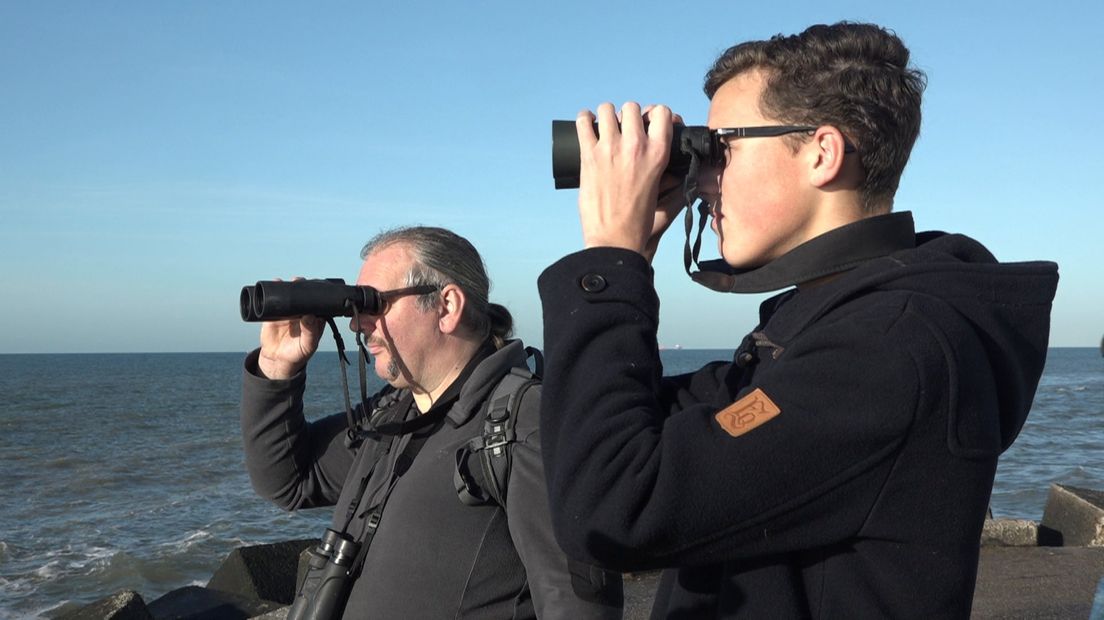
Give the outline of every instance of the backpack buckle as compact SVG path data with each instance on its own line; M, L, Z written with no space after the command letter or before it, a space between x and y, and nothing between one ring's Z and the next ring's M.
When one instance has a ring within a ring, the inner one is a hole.
M491 450L496 456L500 454L503 448L511 442L515 440L515 435L512 430L505 424L490 424L486 436L486 443L479 449L484 450Z

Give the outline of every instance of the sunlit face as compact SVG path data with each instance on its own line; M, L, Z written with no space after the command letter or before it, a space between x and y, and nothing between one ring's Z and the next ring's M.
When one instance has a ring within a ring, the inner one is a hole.
M350 328L363 334L377 374L384 380L397 388L417 388L424 385L426 371L441 334L438 328L437 313L432 309L424 311L416 307L416 296L404 296L391 301L385 314L378 316L361 315L359 325L353 319ZM357 284L371 286L380 291L396 290L407 286L406 276L413 261L413 256L403 244L393 244L377 250L367 257L358 276Z
M729 265L739 268L760 266L778 257L815 235L810 231L814 205L813 188L807 181L804 164L807 159L800 149L796 155L787 141L780 137L758 137L754 138L730 138L723 169L705 170L699 181L700 192L712 206L712 226L718 237L719 252ZM757 70L736 76L722 85L713 96L708 117L709 128L762 126L783 124L777 120L762 116L758 104L765 84L764 75Z

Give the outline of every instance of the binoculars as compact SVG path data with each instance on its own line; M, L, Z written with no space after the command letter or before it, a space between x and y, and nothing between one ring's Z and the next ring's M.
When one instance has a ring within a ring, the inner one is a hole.
M289 281L259 281L255 285L243 287L240 297L240 308L242 320L248 322L276 321L307 315L325 318L340 316L353 317L354 313L377 314L383 302L377 290L373 287L348 285L341 279L314 279Z
M693 154L699 157L702 165L714 165L723 161L724 146L707 126L685 126L675 124L673 128L673 133L668 164L665 172L684 177L688 173ZM552 120L552 164L555 189L579 188L580 156L578 137L575 121ZM598 127L596 122L594 130L597 134Z
M332 620L339 617L343 611L350 583L349 571L361 545L347 536L331 529L327 529L318 545L308 552L306 571L287 615L287 620Z

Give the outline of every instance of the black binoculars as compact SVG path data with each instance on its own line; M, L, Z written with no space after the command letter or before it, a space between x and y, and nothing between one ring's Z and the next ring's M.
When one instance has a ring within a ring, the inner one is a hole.
M353 317L354 313L377 314L383 303L378 291L373 287L348 285L341 279L313 279L289 281L259 281L255 285L243 287L240 297L240 308L242 320L248 322L276 321L307 315L325 318L340 316Z
M344 608L350 583L349 571L361 545L347 536L331 529L327 529L318 545L308 552L306 571L287 615L287 620L332 620L340 616Z
M714 165L723 161L724 146L709 128L704 126L686 126L674 124L669 159L666 172L680 176L684 176L688 173L693 155L697 155L702 165ZM579 188L580 156L578 137L575 121L552 120L552 164L555 189ZM595 123L596 134L599 129Z

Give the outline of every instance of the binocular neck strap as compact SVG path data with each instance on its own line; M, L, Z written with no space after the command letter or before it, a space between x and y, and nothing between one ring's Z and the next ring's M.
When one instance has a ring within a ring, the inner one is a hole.
M369 356L367 351L362 332L358 328L355 332L355 339L358 349L358 374L361 403L360 408L361 414L366 417L370 414L368 402L367 387L367 365ZM350 410L348 414L349 428L347 432L350 438L355 440L358 432L358 422ZM360 326L359 311L354 304L352 309L354 325ZM346 385L346 400L348 404L348 390Z
M341 375L348 427L348 435L349 439L353 439L356 426L348 390L347 369L349 362L345 354L344 344L333 317L328 317L327 322L334 337L338 352Z
M708 213L709 206L704 200L698 204L697 209L699 215L696 239L691 247L691 237L693 233L694 211L694 203L699 200L697 179L700 166L700 157L696 151L690 150L691 159L688 171L684 179L682 188L686 209L684 220L684 225L686 238L684 246L684 266L686 273L692 277L691 270L692 265L698 265L698 258L701 246L702 237Z

